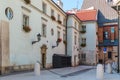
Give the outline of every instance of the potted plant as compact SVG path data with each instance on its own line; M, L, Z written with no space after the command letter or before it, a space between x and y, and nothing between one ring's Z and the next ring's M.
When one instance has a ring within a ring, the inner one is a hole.
M86 46L86 43L82 43L81 46L84 47Z
M56 21L60 24L62 23L60 20Z
M79 32L83 33L87 33L86 32L85 30L83 30Z
M63 40L60 38L58 38L57 41L59 43Z
M67 42L65 39L63 42L66 46Z
M32 29L28 26L23 26L23 30L26 32L30 32L31 30Z
M30 4L32 2L29 0L24 0L26 4Z
M57 19L53 16L51 16L52 21L53 20L55 20Z

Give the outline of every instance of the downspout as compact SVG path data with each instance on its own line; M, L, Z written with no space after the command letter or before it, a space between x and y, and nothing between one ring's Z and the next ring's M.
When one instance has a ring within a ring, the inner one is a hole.
M67 55L67 43L68 45L67 36L67 24L68 18L68 14L66 12L66 40L65 51L65 55Z

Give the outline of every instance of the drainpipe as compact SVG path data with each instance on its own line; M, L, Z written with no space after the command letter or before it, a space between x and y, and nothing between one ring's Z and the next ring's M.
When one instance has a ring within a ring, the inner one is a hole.
M68 44L67 37L67 24L68 18L68 14L66 12L66 40L65 51L65 55L67 55L67 42Z
M118 10L118 71L117 71L119 74L119 55L120 57L119 52L119 43L120 45L119 41L119 37L120 33L119 35L120 22L120 12Z

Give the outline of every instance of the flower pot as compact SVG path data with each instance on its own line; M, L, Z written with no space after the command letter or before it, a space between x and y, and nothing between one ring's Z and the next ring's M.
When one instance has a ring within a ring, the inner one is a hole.
M60 24L62 23L60 20L56 21Z
M28 26L23 26L23 30L26 32L30 32L31 30L32 29Z
M29 0L24 0L26 4L30 4L32 2Z
M53 20L55 20L57 19L53 16L51 16L52 21Z

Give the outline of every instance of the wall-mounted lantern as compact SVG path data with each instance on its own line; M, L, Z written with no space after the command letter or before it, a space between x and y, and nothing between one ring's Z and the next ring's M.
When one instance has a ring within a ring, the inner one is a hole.
M56 42L56 45L52 45L52 48L58 47L59 43L63 40L60 38L58 38Z
M32 41L32 44L36 44L35 43L40 41L41 40L41 36L39 32L37 35L37 41Z

